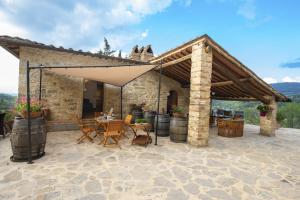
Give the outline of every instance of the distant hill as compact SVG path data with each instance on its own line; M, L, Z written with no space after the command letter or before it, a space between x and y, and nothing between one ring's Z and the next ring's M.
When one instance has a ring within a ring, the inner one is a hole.
M3 111L11 109L13 107L14 107L15 102L17 97L13 95L6 94L0 93L0 111Z
M296 82L285 82L281 83L277 83L271 84L272 87L283 94L288 96L299 95L300 95L300 83Z

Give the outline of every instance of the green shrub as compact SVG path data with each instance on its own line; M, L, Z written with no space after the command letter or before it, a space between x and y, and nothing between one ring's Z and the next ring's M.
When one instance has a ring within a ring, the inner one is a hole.
M173 113L183 113L184 111L184 109L182 107L176 106L174 107L173 108Z
M147 123L147 120L143 118L139 118L134 121L137 123Z

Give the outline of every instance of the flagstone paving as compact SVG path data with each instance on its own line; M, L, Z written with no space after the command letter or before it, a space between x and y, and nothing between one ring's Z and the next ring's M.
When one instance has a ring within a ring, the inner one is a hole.
M77 131L67 132L49 132L45 156L31 164L10 162L9 158L11 154L9 138L0 141L0 199L34 199L43 200L62 199L99 200L140 199L147 200L160 199L174 200L199 199L210 200L271 199L300 199L300 130L292 129L278 129L276 137L271 138L258 135L259 130L258 126L246 125L244 138L231 138L217 137L215 128L211 131L209 147L203 148L194 148L186 144L171 143L168 138L158 138L159 145L154 147L153 143L147 147L131 146L128 139L122 140L122 149L114 148L105 148L94 143L75 144L75 140L81 133Z

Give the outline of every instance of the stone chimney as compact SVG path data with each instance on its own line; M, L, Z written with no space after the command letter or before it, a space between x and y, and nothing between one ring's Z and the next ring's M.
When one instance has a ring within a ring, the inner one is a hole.
M138 45L135 45L132 49L131 54L130 52L129 58L133 60L141 60L140 53L138 47Z
M142 61L146 61L146 62L150 60L150 59L154 57L152 47L151 49L151 45L147 45L146 47L142 47L140 50L141 54L140 55L140 60Z

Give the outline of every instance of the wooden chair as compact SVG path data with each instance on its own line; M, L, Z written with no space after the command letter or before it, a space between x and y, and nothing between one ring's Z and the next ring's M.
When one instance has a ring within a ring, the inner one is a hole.
M94 112L94 116L95 118L99 117L103 115L103 112Z
M102 136L104 131L103 127L98 125L95 121L96 133L94 136L94 138L98 136ZM94 117L97 118L101 116L103 116L103 112L94 112Z
M95 126L95 122L93 122L89 120L84 120L78 117L76 117L77 119L78 125L82 133L82 136L81 137L77 139L77 144L81 143L82 142L86 139L93 143L93 140L90 135L94 132L96 131Z
M132 115L127 115L125 119L124 120L124 125L125 125L122 131L122 136L127 138L128 140L129 138L130 137L126 136L125 132L126 134L126 129L130 128L132 131L132 126L131 122L133 117Z
M103 143L103 146L110 146L115 145L120 147L119 142L120 138L122 134L123 125L123 121L121 120L113 120L108 123L107 129L104 133L104 138L99 144L99 145ZM114 142L114 143L107 144L110 137Z

